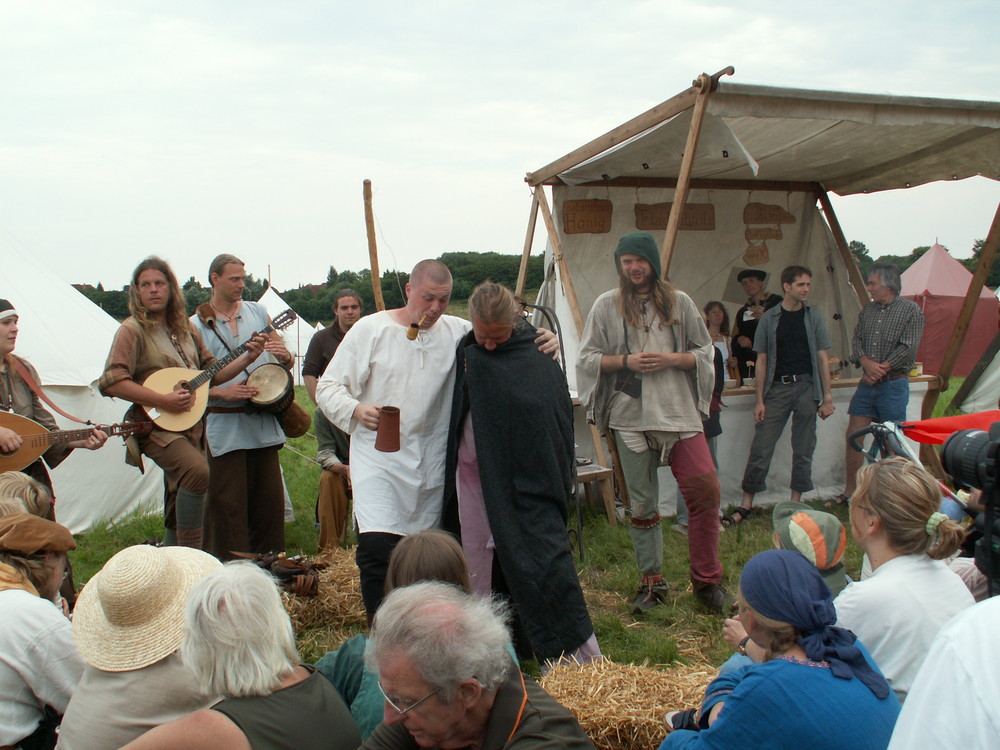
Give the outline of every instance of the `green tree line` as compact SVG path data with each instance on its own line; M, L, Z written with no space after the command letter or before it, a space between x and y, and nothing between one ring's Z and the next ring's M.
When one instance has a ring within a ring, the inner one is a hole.
M885 263L891 263L897 266L901 272L906 270L929 250L931 246L921 246L914 248L908 255L895 255L887 254L874 258L864 242L854 240L849 243L849 248L863 275L867 278L867 270L874 262ZM984 239L977 239L973 244L972 257L956 259L961 263L971 272L975 272L985 243ZM1000 254L995 259L985 282L986 286L995 289L1000 285Z
M345 288L353 289L361 298L366 312L376 309L370 269L338 271L331 265L325 282L305 285L277 292L300 317L311 322L331 320L331 309L336 293ZM454 277L453 299L465 301L476 285L488 279L505 285L513 289L516 285L521 257L493 252L450 252L437 258L448 266ZM117 320L124 320L128 315L128 286L118 290L105 290L100 282L95 286L88 284L74 284L75 288ZM409 278L409 272L387 269L381 276L382 293L387 309L404 305L404 290ZM210 299L211 290L192 276L181 285L188 313L192 314L198 305ZM539 288L543 277L543 255L530 257L526 281L526 288ZM258 300L268 288L267 280L259 280L247 274L244 299Z

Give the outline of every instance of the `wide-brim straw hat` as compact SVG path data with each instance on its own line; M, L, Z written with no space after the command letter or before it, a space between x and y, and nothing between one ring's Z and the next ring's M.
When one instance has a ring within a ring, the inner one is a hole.
M189 592L196 583L222 565L216 558L199 550L183 547L158 547L138 545L125 549L114 555L88 583L79 596L73 616L73 635L79 654L86 663L102 671L116 672L136 670L153 664L179 649L184 633L184 608Z

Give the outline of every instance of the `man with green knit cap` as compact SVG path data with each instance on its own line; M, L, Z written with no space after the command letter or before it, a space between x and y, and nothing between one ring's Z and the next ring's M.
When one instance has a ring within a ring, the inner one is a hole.
M652 235L638 231L622 236L614 255L620 286L599 296L587 318L577 365L577 382L580 399L587 409L588 420L614 438L630 499L632 543L641 577L640 589L630 604L634 612L645 611L663 602L669 587L662 573L663 538L658 510L659 491L657 468L669 464L690 511L688 541L694 595L715 612L727 610L733 601L720 585L723 571L718 555L720 486L701 423L708 415L715 375L713 345L702 316L690 297L661 278L660 252Z

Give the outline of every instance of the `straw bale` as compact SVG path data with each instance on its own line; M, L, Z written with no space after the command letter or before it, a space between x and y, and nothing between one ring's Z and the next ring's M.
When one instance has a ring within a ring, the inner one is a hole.
M664 716L669 711L699 706L706 686L716 674L715 668L707 665L689 666L673 666L661 670L644 665L619 664L606 660L581 665L561 664L552 668L541 681L542 688L573 713L597 747L606 750L645 750L658 746L666 734Z
M319 572L319 589L316 597L303 597L283 593L283 602L297 633L316 627L355 632L366 624L366 616L360 592L360 583L356 565L354 548L344 549L337 548L316 558L329 566Z

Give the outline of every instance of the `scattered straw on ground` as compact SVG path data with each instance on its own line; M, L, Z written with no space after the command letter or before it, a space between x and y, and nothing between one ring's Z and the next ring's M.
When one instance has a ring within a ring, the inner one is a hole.
M699 706L705 688L717 671L709 666L677 666L662 670L647 666L625 665L605 660L581 665L562 665L554 667L542 680L542 687L558 701L572 711L597 747L603 750L647 750L658 746L666 734L663 718L668 711Z
M285 607L297 633L312 628L320 627L334 630L355 631L366 623L366 616L360 592L360 584L356 565L354 548L337 549L319 556L317 560L327 563L328 567L319 572L319 589L317 597L304 597L287 594L282 594Z

